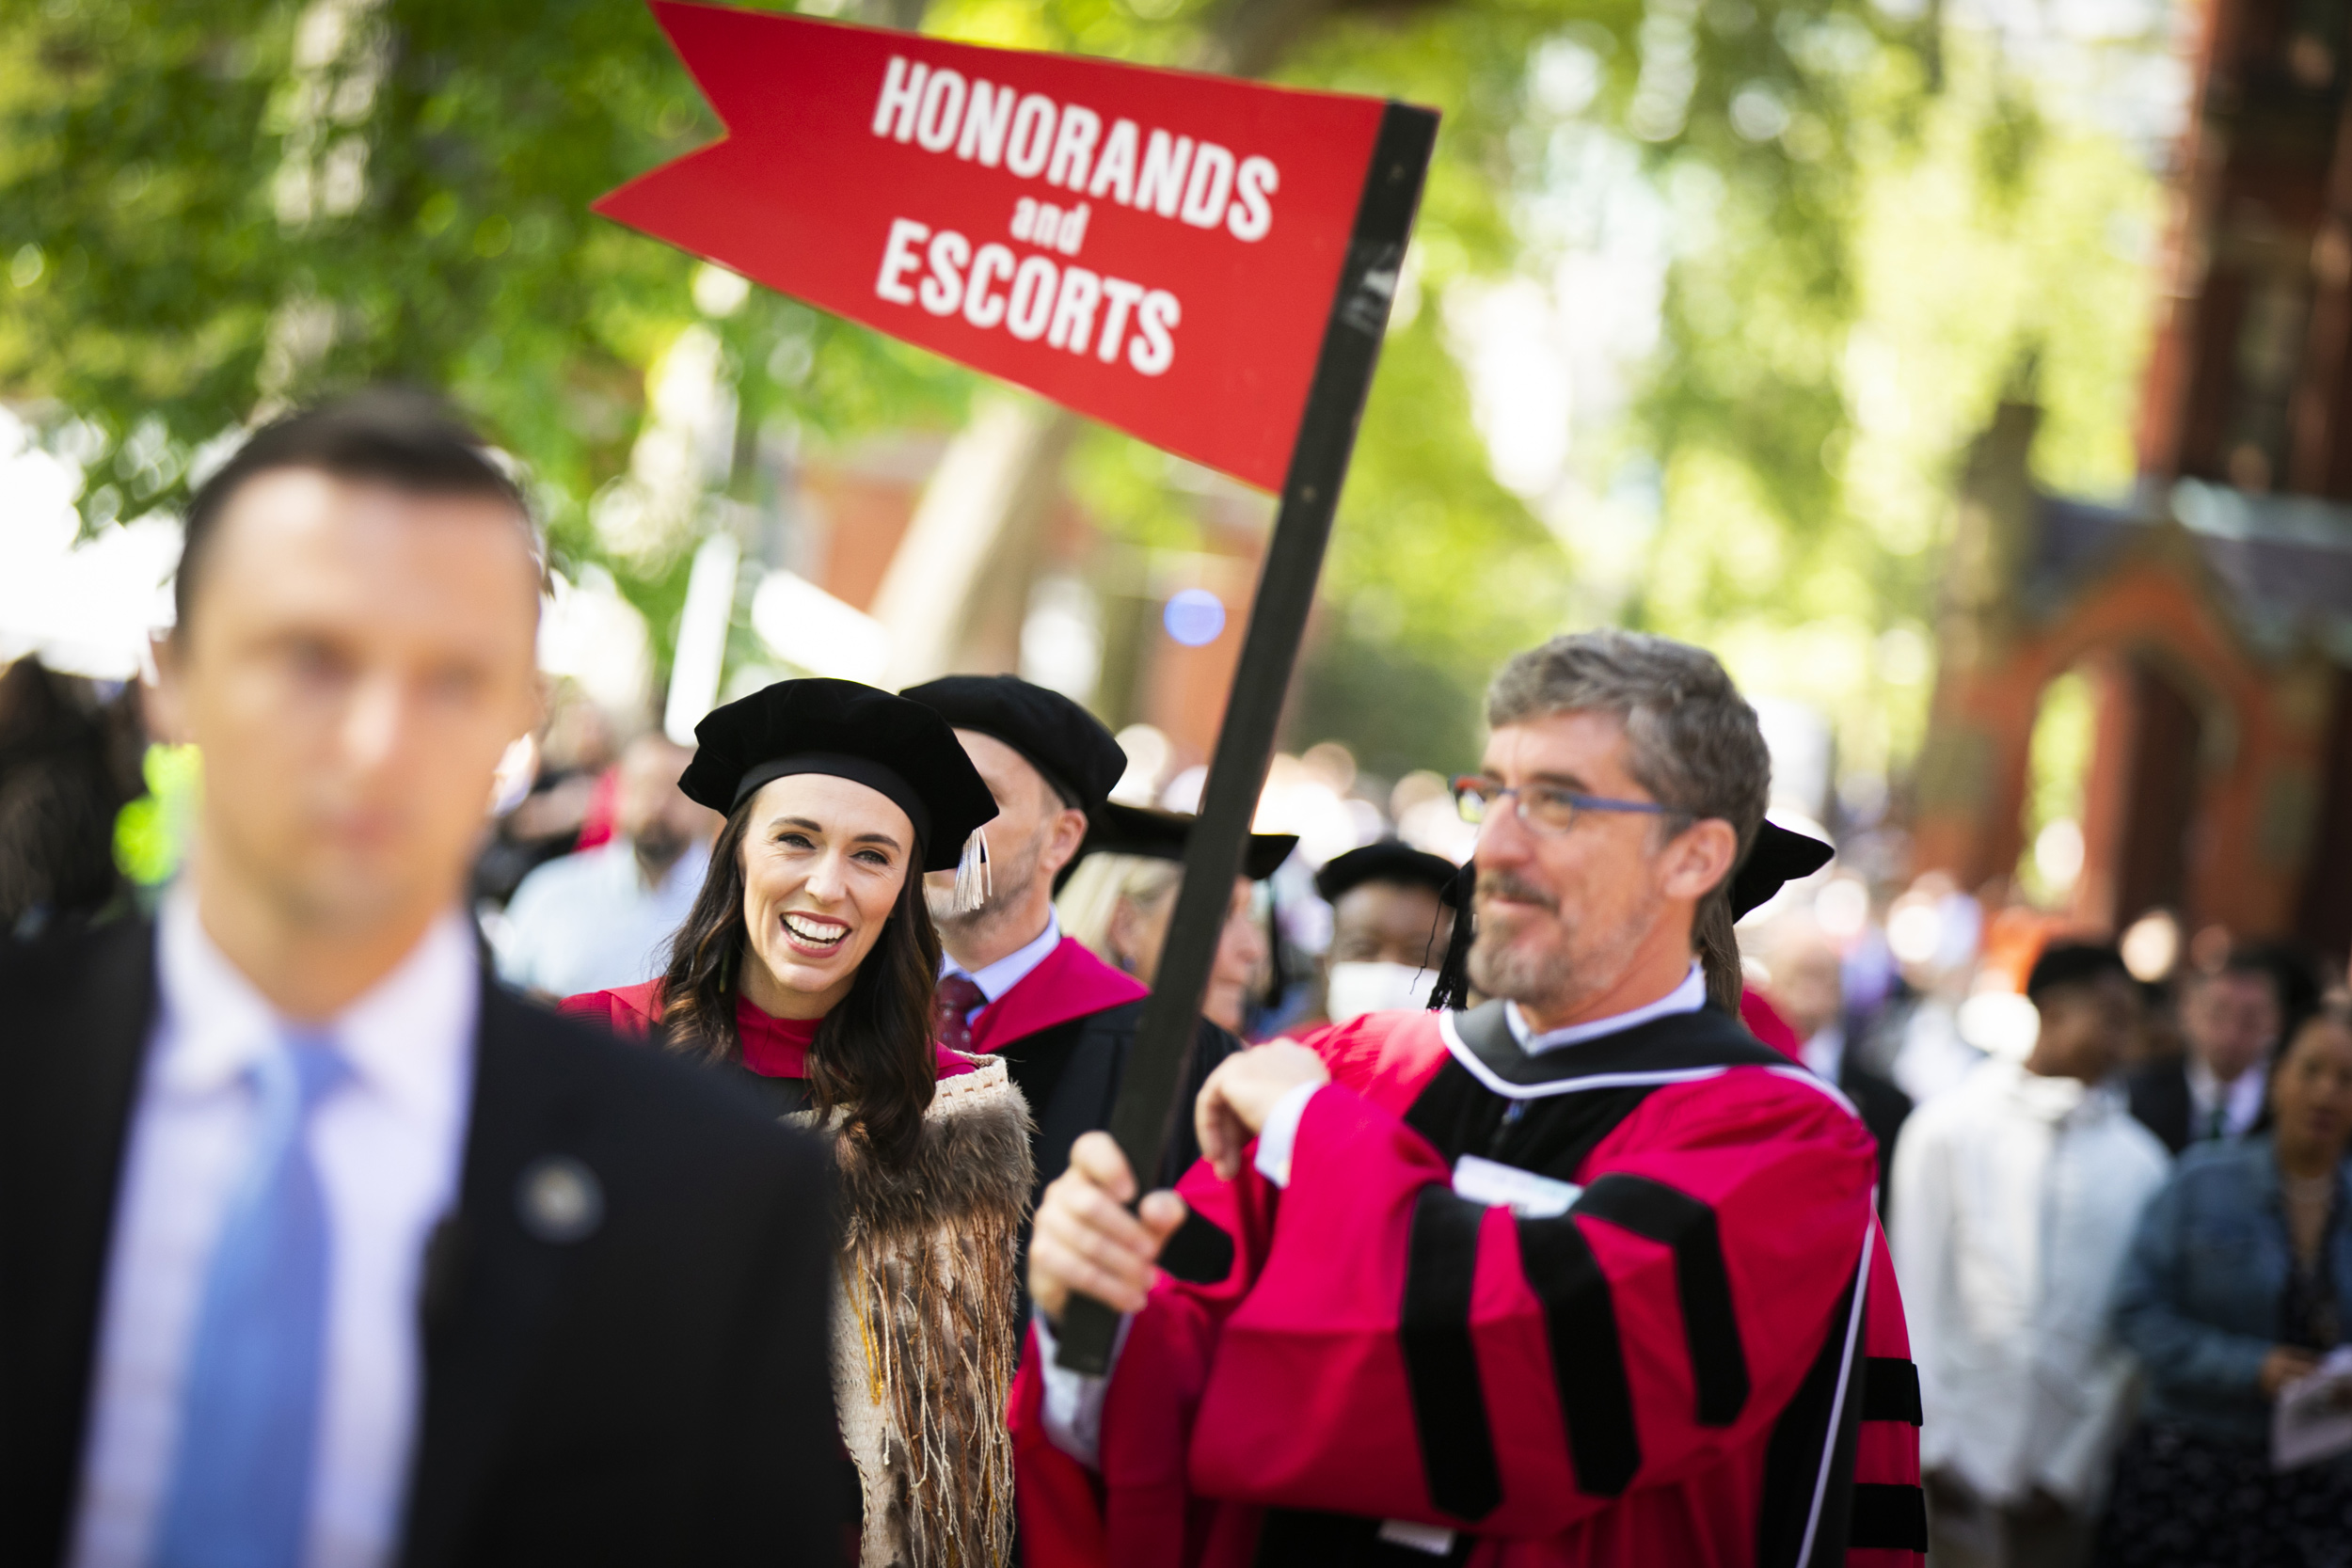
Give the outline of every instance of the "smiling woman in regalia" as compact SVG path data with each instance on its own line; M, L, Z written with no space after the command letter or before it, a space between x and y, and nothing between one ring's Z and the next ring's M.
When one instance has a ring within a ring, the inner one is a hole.
M574 998L564 1006L736 1073L777 1110L829 1135L840 1172L843 1218L834 1346L835 1392L845 1446L858 1473L863 1511L860 1560L866 1565L995 1564L1010 1560L1010 1460L1001 1418L1015 1352L1013 1257L1031 1181L1027 1111L1001 1059L937 1048L930 1019L942 952L921 888L924 871L955 869L976 900L987 868L980 826L996 813L993 798L946 723L925 706L852 682L783 682L713 712L696 730L701 749L678 784L687 796L727 816L703 888L659 981Z

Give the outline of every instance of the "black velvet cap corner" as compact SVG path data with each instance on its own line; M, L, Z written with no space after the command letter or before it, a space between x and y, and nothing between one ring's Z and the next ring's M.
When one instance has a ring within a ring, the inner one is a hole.
M949 675L906 689L901 695L937 712L952 727L986 734L1019 751L1065 798L1075 795L1078 806L1091 814L1101 809L1127 768L1126 756L1108 728L1072 698L1010 674L986 675Z
M729 815L754 791L772 779L798 773L820 773L848 778L880 791L906 811L924 845L926 871L955 869L968 835L996 815L995 801L946 721L926 705L854 681L814 678L781 682L712 711L696 726L697 752L678 781L681 793L723 815Z
M1185 853L1194 815L1108 801L1097 815L1076 860L1095 852L1121 853L1180 862ZM1244 873L1254 881L1271 877L1297 846L1297 834L1252 832L1244 847Z
M1392 839L1386 839L1342 853L1326 863L1314 878L1317 894L1327 902L1334 902L1355 888L1369 882L1383 881L1425 888L1443 895L1459 876L1459 869L1452 861Z
M1769 900L1788 882L1812 875L1834 857L1833 846L1766 820L1762 823L1757 837L1749 853L1733 877L1728 896L1735 921Z

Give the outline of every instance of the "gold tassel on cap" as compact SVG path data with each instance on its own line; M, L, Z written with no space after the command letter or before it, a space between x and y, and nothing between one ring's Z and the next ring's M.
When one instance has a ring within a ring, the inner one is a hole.
M984 829L976 829L967 838L961 853L954 882L954 902L958 913L969 913L979 910L993 895L993 874Z

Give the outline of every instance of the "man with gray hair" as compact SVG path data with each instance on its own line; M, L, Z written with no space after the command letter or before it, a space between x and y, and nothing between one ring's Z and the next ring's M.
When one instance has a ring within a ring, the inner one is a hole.
M1840 1096L1749 1036L1736 1021L1736 973L1701 960L1729 930L1731 878L1761 832L1770 761L1754 713L1709 654L1662 639L1610 630L1559 639L1510 661L1490 689L1485 765L1454 785L1464 817L1479 827L1470 977L1490 1000L1468 1011L1380 1014L1241 1053L1212 1073L1194 1108L1204 1158L1172 1192L1143 1197L1111 1140L1083 1138L1041 1209L1029 1264L1041 1347L1026 1359L1013 1401L1025 1540L1032 1564L1325 1562L1826 1565L1861 1551L1875 1564L1924 1549L1915 1381L1871 1199L1877 1165L1869 1135ZM1088 1380L1053 1365L1053 1326L1074 1291L1130 1314L1111 1376Z

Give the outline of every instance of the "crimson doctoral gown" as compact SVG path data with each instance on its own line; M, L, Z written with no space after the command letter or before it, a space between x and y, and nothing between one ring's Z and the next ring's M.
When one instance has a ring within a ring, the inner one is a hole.
M1106 1126L1150 990L1133 976L1108 966L1074 938L1065 937L1036 968L971 1020L970 1049L1001 1055L1033 1110L1039 1131L1032 1145L1038 1191L1066 1169L1071 1146L1081 1133ZM1205 1020L1200 1022L1183 1089L1195 1095L1205 1077L1241 1043ZM1173 1181L1200 1154L1187 1116L1176 1128L1163 1172Z
M1101 1408L1099 1470L1070 1458L1046 1436L1039 1355L1029 1354L1011 1396L1022 1529L1030 1568L1219 1568L1301 1561L1712 1568L1915 1568L1926 1539L1917 1465L1918 1402L1899 1293L1870 1199L1877 1166L1871 1138L1838 1094L1715 1011L1675 1015L1536 1057L1519 1051L1498 1002L1466 1014L1376 1014L1309 1037L1333 1073L1300 1120L1287 1189L1249 1167L1232 1184L1196 1164L1178 1189L1193 1207L1189 1243L1130 1326Z

